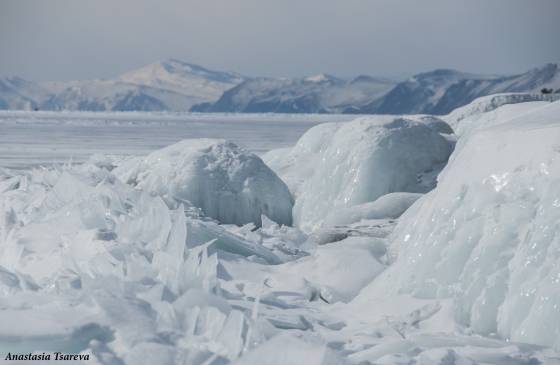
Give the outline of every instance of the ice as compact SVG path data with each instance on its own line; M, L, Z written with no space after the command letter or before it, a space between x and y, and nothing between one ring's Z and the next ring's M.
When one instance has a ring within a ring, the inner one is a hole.
M323 225L327 226L346 225L362 221L362 220L371 219L397 218L402 214L418 199L423 195L416 193L400 193L390 193L382 196L372 202L356 205L338 210L331 213L325 218Z
M560 95L535 93L504 93L480 97L468 104L464 106L457 108L447 115L442 117L454 130L456 134L461 135L467 130L471 129L474 125L488 124L488 120L504 122L522 112L530 111L531 106L537 107L560 99ZM489 113L497 109L502 110L495 113ZM508 105L510 107L502 107ZM479 118L482 121L478 122Z
M254 350L238 361L233 364L238 365L297 365L301 364L318 365L342 365L347 363L323 344L310 341L306 341L287 334L282 334L275 337L258 348Z
M318 162L331 140L334 133L340 128L340 124L336 123L323 123L308 130L297 142L294 147L289 148L272 150L263 155L263 159L267 165L271 167L282 179L288 186L295 198L299 196L300 185L305 181L313 176Z
M259 229L253 224L249 224L242 227L230 226L224 227L237 237L241 236L248 242L258 242L263 247L271 251L277 257L271 262L284 261L289 261L307 254L305 250L309 248L308 242L308 236L296 227L291 227L278 224L263 215L262 218L262 225Z
M472 132L477 129L488 127L502 123L504 123L513 118L517 118L519 115L530 112L531 110L539 108L547 104L546 102L540 101L533 102L514 104L508 104L495 109L489 112L478 114L464 118L455 127L457 135L465 135Z
M531 111L493 127L478 129L460 142L447 167L440 176L437 188L419 201L401 219L395 231L390 251L394 264L362 293L366 297L396 293L409 293L419 298L454 298L455 320L461 325L477 333L488 335L496 334L503 338L560 348L560 273L558 264L560 207L560 167L558 153L560 103L556 102L537 108L527 105Z
M431 182L426 185L422 180L422 175L439 169L446 161L452 149L452 142L439 132L444 122L433 123L437 118L423 119L419 117L372 116L359 118L351 122L340 124L328 124L312 128L299 140L297 145L290 152L270 152L264 158L279 175L286 180L296 200L293 211L294 223L305 231L312 231L320 226L330 212L373 201L383 195L394 192L426 192L434 186Z
M121 180L116 173L126 165L142 168L144 159L96 155L79 165L71 164L17 171L0 170L0 353L58 351L92 355L88 363L108 365L149 364L448 364L559 364L559 316L558 225L560 221L559 104L519 103L484 113L460 139L447 167L441 172L436 189L428 192L454 143L448 124L432 116L364 118L346 125L330 123L312 130L291 150L270 153L266 158L286 180L294 198L317 202L324 210L313 233L283 224L259 208L244 225L224 224L207 215L189 200L169 196L173 184L163 184L166 173L180 175L192 171L182 167L184 147L169 159L169 150L154 155L163 157L137 174L143 178ZM348 182L348 186L374 192L387 176L414 187L384 192L363 202L332 207L347 190L314 192L307 184L313 181L320 189L318 171L325 180ZM192 156L214 156L216 145L234 156L219 170L226 176L253 156L213 141ZM353 186L342 172L355 168L370 171ZM162 182L156 195L138 183ZM259 169L247 169L244 179L260 176ZM257 192L275 194L268 185ZM420 165L439 159L443 160L425 168ZM418 166L402 162L412 157ZM293 198L285 186L283 190L289 201ZM415 173L408 175L402 171L413 168ZM219 184L208 183L208 192Z
M242 149L233 143L222 140L198 139L183 141L152 153L145 157L126 161L115 169L114 173L123 181L151 194L160 196L171 206L178 203L188 203L201 209L206 216L214 218L223 223L244 224L252 222L260 226L262 213L279 223L291 226L292 198L286 185L262 161L259 157Z
M365 285L371 281L384 270L384 265L379 262L376 256L380 253L375 251L375 246L369 242L348 239L319 247L311 257L302 259L294 263L290 263L295 271L299 273L307 280L318 287L322 300L332 303L340 301L349 302Z
M242 236L238 235L227 230L224 227L211 222L207 222L196 220L188 220L188 228L190 233L186 243L189 246L194 246L202 242L212 241L215 246L222 250L247 257L252 256L256 256L261 258L270 263L279 263L280 259L275 254L265 247L252 241L247 240Z
M0 348L15 351L43 351L90 352L104 358L133 363L139 358L200 363L201 359L234 359L263 339L258 326L252 329L252 343L247 343L248 327L254 326L244 312L234 309L219 294L217 249L224 248L234 252L278 262L277 258L267 249L233 234L211 221L200 221L197 226L194 218L186 217L183 205L171 210L159 196L153 196L124 184L105 168L90 163L75 167L64 167L52 170L34 170L17 176L24 184L12 184L0 196L4 213L1 227L4 236L1 247L3 260L9 257L9 267L0 267L0 284L2 328L0 332ZM161 345L161 352L147 357L148 352ZM205 231L210 241L195 241L202 238L201 229ZM12 208L6 211L7 203L18 201Z
M49 166L55 163L84 162L93 154L125 156L143 156L153 151L185 139L204 138L225 138L259 155L271 149L291 146L311 127L320 123L333 121L340 122L355 119L354 115L308 114L248 114L200 113L146 112L84 112L12 111L0 110L0 167L19 169L35 166Z
M303 296L308 300L332 303L341 302L348 302L357 295L360 290L384 270L385 265L380 262L380 258L384 253L384 247L379 247L373 239L365 240L351 238L342 241L318 247L308 255L299 259L269 268L263 278L266 282L266 287L272 289L271 295L278 292L281 297L290 293L295 296ZM230 268L230 264L226 264L226 269Z

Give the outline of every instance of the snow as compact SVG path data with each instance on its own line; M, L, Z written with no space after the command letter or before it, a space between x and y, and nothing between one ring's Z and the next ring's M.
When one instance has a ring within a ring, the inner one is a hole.
M441 69L416 75L409 79L398 84L386 94L376 98L372 97L371 101L353 111L358 113L401 114L426 113L442 115L468 104L479 97L503 93L529 93L533 94L525 100L539 100L542 87L557 90L560 86L560 68L558 64L547 64L518 75L505 76L487 75L477 75L451 70Z
M539 95L541 88L560 89L560 69L558 64L547 64L518 75L505 76L487 75L477 75L453 70L441 69L420 73L402 82L382 78L360 75L351 79L342 79L326 74L321 74L298 78L245 77L236 73L210 70L200 66L174 59L169 59L150 64L127 72L113 79L35 82L15 77L0 78L0 109L40 110L141 111L189 111L303 113L402 114L424 113L445 114L482 96L500 93L521 92Z
M306 81L317 82L324 82L334 78L332 76L325 74L318 74L316 75L309 76L305 78Z
M422 176L440 168L446 161L452 149L452 143L438 131L442 124L430 118L426 121L421 117L372 116L359 118L351 122L342 124L328 124L315 127L308 131L290 152L270 152L263 158L289 186L296 200L293 213L294 222L305 231L312 231L318 227L330 212L373 201L383 195L394 192L425 192L433 187L433 181L423 181Z
M546 94L509 93L507 94L497 94L481 97L466 105L455 110L442 118L452 127L456 134L461 135L472 128L475 125L488 125L498 122L504 122L522 112L526 112L530 110L530 106L539 107L548 102L552 102L560 99L560 95ZM507 107L501 107L506 105L510 105ZM521 105L514 106L516 103Z
M48 90L33 82L17 77L0 77L0 109L12 109L31 110L37 106L38 102L41 102L48 97Z
M199 103L215 101L227 90L242 82L244 77L234 73L214 71L173 59L156 62L128 72L114 79L104 79L61 81L51 81L38 83L17 78L0 78L0 109L9 109L32 110L36 108L47 110L78 110L107 111L112 110L159 111L189 111L192 106Z
M96 155L77 163L16 170L0 169L0 353L58 351L91 355L91 364L405 364L499 364L560 364L558 240L560 168L558 156L560 102L543 104L519 103L483 113L461 137L434 190L423 194L398 190L333 210L324 202L324 215L313 234L275 222L272 216L252 214L247 225L222 224L206 216L190 201L169 196L170 189L192 186L180 179L202 178L210 196L223 194L221 187L240 181L263 178L251 194L273 190L270 175L256 156L224 140L190 140L157 151L144 158ZM433 116L367 118L348 123L329 123L311 129L294 148L266 154L280 176L290 177L283 189L287 200L309 198L313 193L307 186L323 168L332 167L331 181L342 171L368 167L360 159L379 162L373 167L396 178L412 167L395 158L421 157L420 162L441 156L439 146L448 153L455 142L448 125ZM411 184L424 192L432 188L440 163L410 179ZM47 122L31 123L32 113L18 115L21 128L60 124L60 113ZM145 121L166 129L164 120L179 116L145 116ZM130 122L130 116L106 114L110 123ZM96 123L97 113L90 120L66 118L65 123ZM197 161L211 161L211 170L195 169ZM374 190L374 178L363 179L365 191ZM230 120L229 133L248 124ZM137 184L153 182L158 194ZM126 164L131 174L119 179ZM129 123L131 132L144 125ZM299 123L287 123L282 128L295 128Z
M191 106L197 103L216 100L221 96L223 92L242 82L245 77L234 73L209 70L197 65L191 64L175 59L170 59L153 63L138 69L127 72L119 77L119 80L130 84L146 86L162 90L168 90L190 97L190 103L180 107L178 105L169 110L189 110Z
M364 76L351 80L344 80L324 73L303 78L266 78L260 77L247 80L235 87L228 90L214 103L208 103L193 107L192 111L235 112L245 112L249 113L262 112L287 113L344 113L348 110L354 110L374 98L385 94L395 85L395 81Z
M293 200L287 187L262 161L259 157L242 149L230 142L223 140L201 139L185 140L152 153L144 158L141 157L125 161L113 171L121 180L151 194L160 196L171 206L187 202L202 210L205 216L216 219L222 223L230 223L242 225L251 222L260 225L262 214L281 224L291 225Z
M437 188L416 203L401 219L395 230L390 250L394 264L361 293L366 297L408 293L418 298L433 299L453 298L454 317L458 324L477 333L487 335L495 334L512 341L532 343L560 348L560 275L557 252L560 248L557 232L560 219L560 168L558 153L560 103L556 102L535 108L531 105L525 105L530 111L499 125L480 129L460 141L448 165L440 176Z

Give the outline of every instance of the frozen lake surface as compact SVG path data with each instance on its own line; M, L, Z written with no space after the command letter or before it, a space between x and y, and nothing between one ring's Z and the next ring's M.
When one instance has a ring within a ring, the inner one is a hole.
M36 165L46 165L71 161L80 162L95 153L122 155L141 155L187 138L221 138L228 139L252 151L260 154L271 149L293 145L304 132L316 124L332 121L346 121L357 117L349 115L238 114L168 113L138 112L42 112L0 111L0 167L11 168L23 168Z

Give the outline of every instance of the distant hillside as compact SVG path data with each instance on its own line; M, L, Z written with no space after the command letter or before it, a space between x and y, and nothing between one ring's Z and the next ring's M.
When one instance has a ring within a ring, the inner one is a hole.
M199 66L172 59L148 65L139 69L130 71L113 80L85 80L81 81L36 83L18 78L8 78L0 79L0 109L32 109L37 108L47 110L89 110L96 111L109 110L124 111L135 110L146 111L151 110L188 111L195 104L217 100L224 91L242 82L245 77L232 73L209 70Z
M127 72L113 80L92 80L36 83L16 77L0 78L0 109L84 110L101 111L179 111L212 112L338 113L361 114L415 114L422 113L443 115L480 97L501 93L539 93L543 87L560 93L560 68L558 64L548 64L519 75L507 76L493 76L472 74L448 69L441 69L418 74L405 81L400 82L363 75L348 79L344 79L325 74L301 78L248 78L232 72L215 71L174 59L170 59Z
M348 81L324 74L298 79L283 79L259 78L248 80L225 92L219 100L214 103L194 106L193 111L219 112L246 112L250 113L259 112L294 113L326 113L341 112L346 109L358 107L365 104L373 96L381 96L394 86L396 82L365 76L360 76Z
M479 97L498 93L527 92L540 93L541 88L550 88L560 92L560 69L558 64L548 64L542 67L534 69L520 75L508 76L489 76L468 74L452 70L436 70L431 72L419 74L407 80L396 85L390 92L379 98L372 98L371 102L360 108L347 110L347 112L370 114L413 114L420 113L444 115L450 112L456 108L467 104Z

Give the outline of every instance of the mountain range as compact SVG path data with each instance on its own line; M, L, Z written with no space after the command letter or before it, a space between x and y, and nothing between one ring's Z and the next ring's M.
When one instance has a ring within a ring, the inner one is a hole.
M327 74L320 74L304 78L292 79L257 78L247 80L226 92L214 103L208 103L194 106L192 111L213 112L250 112L302 113L321 113L340 112L348 108L366 105L372 98L381 96L396 86L394 81L362 75L350 80L343 80Z
M226 112L329 113L380 114L445 114L482 96L506 92L530 92L539 93L543 87L560 93L560 66L556 64L547 64L518 75L504 76L471 74L454 70L442 69L418 74L402 82L364 75L346 79L324 74L300 78L247 77L236 73L210 70L200 66L173 59L169 59L127 72L112 80L87 80L60 82L35 82L16 77L0 77L0 109L48 110L181 111L210 112Z
M101 111L107 110L124 111L189 111L193 105L218 99L223 92L242 82L246 78L235 73L214 71L192 64L173 59L165 60L126 73L112 80L83 80L77 81L36 83L16 77L0 78L0 109L82 110Z
M540 93L541 88L550 88L560 92L560 69L558 64L548 64L522 74L510 76L492 76L468 74L452 70L443 69L419 74L407 80L396 85L392 90L382 97L373 100L368 104L356 110L357 113L374 114L446 114L459 107L467 104L479 97L498 93L527 92Z

